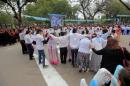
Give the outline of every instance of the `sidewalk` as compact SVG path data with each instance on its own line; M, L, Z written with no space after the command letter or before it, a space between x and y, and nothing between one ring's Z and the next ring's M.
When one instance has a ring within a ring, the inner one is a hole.
M39 70L35 61L36 60L30 61L29 60L28 55L23 55L21 52L21 46L18 44L14 45L5 47L0 47L0 86L46 86L46 84L43 78L42 78L40 70Z

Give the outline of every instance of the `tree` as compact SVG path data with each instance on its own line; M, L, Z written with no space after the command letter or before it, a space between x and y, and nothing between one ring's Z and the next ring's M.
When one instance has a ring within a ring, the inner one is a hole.
M105 13L107 17L116 17L117 14L129 14L130 12L121 4L119 0L108 0L107 6L106 4L104 11L104 15Z
M89 18L90 19L94 19L95 15L100 12L102 12L106 4L107 0L76 0L78 1L80 6L80 10L79 11L83 14L84 18L85 19Z
M36 0L0 0L2 2L5 4L6 4L10 7L8 8L11 8L12 11L15 19L17 20L18 24L19 28L20 27L22 23L22 19L21 14L22 14L22 10L29 2L33 2Z
M71 10L71 14L70 19L74 19L77 18L76 13L77 13L79 9L79 5L74 5Z
M12 21L12 16L7 14L8 13L2 12L0 14L0 24L5 24L6 21L6 24L12 24L12 23L11 19ZM10 21L9 22L9 20L10 20Z
M71 7L71 6L68 2L67 0L38 0L37 3L33 4L31 4L27 5L26 9L24 13L24 14L33 16L48 17L49 12L50 13L61 14L66 15L66 18L72 18L75 14L76 13L78 8L75 6L76 7Z
M127 5L130 5L130 3L128 4L124 2L121 0L119 0L121 4L122 3L130 12L130 7Z

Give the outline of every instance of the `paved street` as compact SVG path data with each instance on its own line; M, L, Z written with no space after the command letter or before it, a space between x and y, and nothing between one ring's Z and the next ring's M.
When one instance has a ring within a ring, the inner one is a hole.
M29 59L27 55L23 55L21 54L21 50L19 44L16 44L16 45L5 47L0 47L0 86L46 86L46 84L41 75L40 71L37 66L35 62L36 61L29 61Z
M87 73L89 72L83 73L79 73L77 68L71 68L73 67L69 64L71 63L57 65L58 66L54 65L53 66L48 63L49 65L49 67L45 69L41 68L41 66L37 64L35 60L31 61L29 61L29 59L27 55L22 55L21 51L21 47L19 43L16 44L11 46L4 47L0 47L0 86L48 86L55 86L57 85L52 85L48 83L57 83L64 82L66 85L62 85L62 86L66 86L67 85L70 86L79 86L80 80L81 78L85 78L88 84L89 84L90 81L93 75L92 73ZM122 41L121 45L125 46L130 52L130 49L128 45L129 43L129 39L130 37L126 36L123 36L121 41ZM56 77L56 82L55 82L54 78L55 79ZM47 55L49 54L46 51ZM59 80L57 80L57 79L61 79ZM46 76L49 75L51 76ZM54 75L55 74L57 75Z

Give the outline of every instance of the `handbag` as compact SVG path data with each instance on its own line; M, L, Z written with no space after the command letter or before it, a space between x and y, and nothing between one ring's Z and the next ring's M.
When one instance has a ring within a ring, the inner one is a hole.
M123 58L124 56L123 61L124 68L125 67L129 67L130 69L130 64L126 58L124 51L124 49L122 47L121 49L123 53Z

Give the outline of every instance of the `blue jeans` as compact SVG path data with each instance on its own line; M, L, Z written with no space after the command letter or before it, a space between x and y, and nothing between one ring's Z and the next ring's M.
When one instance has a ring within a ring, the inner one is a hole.
M41 64L45 65L45 55L44 50L38 50L39 58L39 64L43 63ZM41 61L42 59L42 63Z

